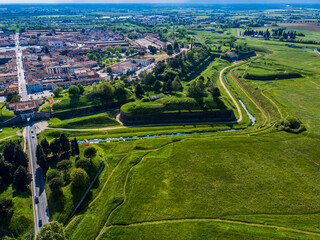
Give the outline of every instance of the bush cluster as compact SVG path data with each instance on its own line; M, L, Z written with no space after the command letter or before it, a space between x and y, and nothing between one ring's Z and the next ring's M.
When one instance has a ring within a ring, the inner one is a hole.
M285 118L280 120L280 121L277 125L277 127L279 130L283 130L287 132L296 133L300 133L306 130L305 126L304 126L300 120L294 117L288 116Z

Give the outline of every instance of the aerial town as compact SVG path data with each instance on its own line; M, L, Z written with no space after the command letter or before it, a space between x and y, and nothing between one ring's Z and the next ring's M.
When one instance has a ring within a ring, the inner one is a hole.
M131 240L257 239L320 239L319 211L320 207L320 137L319 112L320 91L320 4L315 0L307 0L303 3L263 1L252 4L242 0L236 3L228 0L213 4L209 0L165 3L159 0L153 3L142 1L107 3L103 0L53 0L49 2L37 0L0 0L0 239L71 240Z

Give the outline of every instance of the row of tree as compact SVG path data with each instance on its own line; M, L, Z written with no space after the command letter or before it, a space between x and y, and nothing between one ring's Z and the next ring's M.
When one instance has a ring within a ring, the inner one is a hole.
M76 138L75 138L70 142L68 138L65 134L61 134L59 138L56 138L49 143L46 138L42 139L40 143L40 144L37 145L36 152L37 162L45 172L48 169L49 165L49 156L51 153L53 157L60 156L63 154L71 152L72 155L79 155L80 153L79 147Z
M28 186L31 181L31 174L27 172L28 164L28 160L27 156L23 150L20 141L10 141L6 143L4 149L3 154L0 159L0 187L3 191L8 185L12 184L13 188L19 190L26 190Z
M271 37L275 38L288 39L295 39L297 35L298 36L303 36L305 35L301 33L297 33L297 32L292 30L286 31L285 30L280 28L281 29L272 29L272 32L270 32L268 28L266 31L260 30L246 29L243 33L244 36L261 36L267 39L271 38Z

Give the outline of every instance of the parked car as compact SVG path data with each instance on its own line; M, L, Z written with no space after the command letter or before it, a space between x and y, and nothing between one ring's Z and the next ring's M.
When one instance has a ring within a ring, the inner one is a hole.
M39 227L43 226L42 225L42 219L40 217L39 222Z
M38 204L39 203L39 199L36 195L35 197L35 203Z

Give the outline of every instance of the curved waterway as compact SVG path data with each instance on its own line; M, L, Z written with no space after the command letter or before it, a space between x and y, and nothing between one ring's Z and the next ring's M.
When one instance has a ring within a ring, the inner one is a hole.
M125 137L111 138L101 139L97 139L85 141L78 141L78 143L86 143L84 142L92 143L107 142L118 141L135 140L142 139L146 139L160 137L164 137L181 136L194 135L201 134L205 134L210 132L190 132L188 133L176 133L168 134L148 135L143 136ZM242 101L239 98L239 101L251 121L251 125L249 127L253 126L256 122L256 121L255 117L251 114L250 113ZM214 132L230 132L244 130L242 129L231 129L227 130L213 131Z
M78 143L86 143L84 142L93 143L105 142L120 141L133 140L144 139L160 137L182 136L190 135L203 134L210 133L208 132L190 132L188 133L177 133L167 134L149 135L141 136L127 137L111 138L101 139L97 139L85 141L78 141ZM239 99L239 101L241 105L245 111L249 118L251 122L251 124L248 128L256 124L256 119L248 110L243 102ZM214 132L230 132L244 130L242 129L231 129L227 130L213 131ZM229 86L229 84L225 76L224 77L225 81Z

